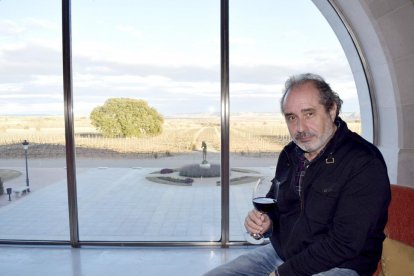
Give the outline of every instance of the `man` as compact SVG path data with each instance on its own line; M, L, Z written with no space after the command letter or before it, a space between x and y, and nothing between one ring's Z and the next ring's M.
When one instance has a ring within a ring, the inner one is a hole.
M338 116L343 102L322 77L312 74L303 74L288 78L281 101L281 106L292 140L280 154L275 175L268 197L277 197L278 206L271 213L263 214L255 210L250 211L245 221L245 228L252 233L260 233L270 236L271 243L260 247L238 258L207 273L206 275L277 275L283 276L300 275L373 275L382 252L382 243L385 237L383 232L387 219L387 211L390 198L390 186L386 166L381 154L376 147L348 129L346 123Z

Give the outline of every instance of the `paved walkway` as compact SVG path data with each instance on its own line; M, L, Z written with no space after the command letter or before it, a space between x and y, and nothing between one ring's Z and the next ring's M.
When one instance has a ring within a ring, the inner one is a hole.
M155 183L146 179L147 175L161 169L144 162L139 162L129 167L124 167L112 161L112 166L82 167L77 168L78 203L80 239L84 241L217 241L220 237L221 209L220 186L216 186L216 179L196 179L192 186L181 186ZM1 197L4 203L0 207L0 239L47 240L69 240L68 210L67 203L66 171L56 160L55 167L48 163L30 169L32 192L19 198L13 195L11 202L5 202L6 195ZM230 198L230 236L232 240L243 240L244 227L243 222L247 211L251 209L251 196L253 183L231 185ZM253 169L265 177L265 181L270 181L274 173L274 167L266 165L262 167L237 167ZM25 180L25 175L11 183L5 183L5 188L9 185L17 185L17 181ZM170 159L169 168L188 159L179 161ZM258 161L246 163L258 165ZM166 165L159 160L154 160L161 164Z

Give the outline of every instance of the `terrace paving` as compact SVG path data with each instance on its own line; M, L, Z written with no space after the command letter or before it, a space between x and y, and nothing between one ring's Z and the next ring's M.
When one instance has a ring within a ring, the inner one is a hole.
M217 178L209 178L195 179L191 186L182 186L157 183L146 180L147 175L166 167L176 168L184 164L196 162L196 156L180 156L154 160L79 160L77 164L77 194L80 240L85 241L215 241L220 239L221 210L220 187L216 185ZM18 197L12 194L12 201L8 201L7 195L0 196L0 239L37 240L69 240L69 225L67 199L66 171L64 167L64 160L31 160L29 170L31 193ZM252 183L231 185L230 198L230 236L232 240L244 240L244 218L251 205ZM270 181L274 172L275 158L240 158L232 160L232 167L252 169L264 177L264 181ZM21 170L21 160L2 160L0 164L1 168ZM15 187L26 184L24 172L21 176L5 183L5 187Z

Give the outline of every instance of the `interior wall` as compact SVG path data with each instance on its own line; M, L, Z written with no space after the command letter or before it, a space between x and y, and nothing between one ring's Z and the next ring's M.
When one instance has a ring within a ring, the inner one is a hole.
M414 49L414 0L331 0L331 5L328 1L314 0L313 1L330 23L333 29L337 34L351 65L359 94L364 92L366 88L362 84L361 78L367 77L371 83L370 88L373 116L373 140L385 157L391 182L414 187ZM358 63L355 59L355 47L343 38L343 30L335 24L332 18L332 6L336 7L348 24L349 32L355 36L357 44L363 55L363 62L366 66L364 73L354 65ZM361 117L363 125L369 123L363 113L372 113L367 107L361 107Z

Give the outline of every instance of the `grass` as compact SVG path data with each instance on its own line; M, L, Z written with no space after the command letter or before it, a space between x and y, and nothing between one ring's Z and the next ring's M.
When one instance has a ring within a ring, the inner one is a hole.
M4 181L6 181L19 177L22 173L19 171L7 169L0 169L0 177L4 183Z
M139 138L106 138L101 136L91 125L87 117L75 118L75 135L76 155L81 157L106 158L118 157L127 158L156 158L200 150L202 141L206 142L208 146L208 152L219 152L221 143L220 124L220 119L216 117L166 118L161 135L155 137ZM29 158L56 158L65 156L65 137L63 116L32 116L28 117L20 116L0 116L0 155L4 158L22 158L24 154L21 143L25 139L29 141ZM283 119L270 115L266 116L232 116L230 122L230 152L243 155L258 155L272 153L280 151L286 143L291 140ZM360 132L360 122L352 122L348 124L350 128Z

